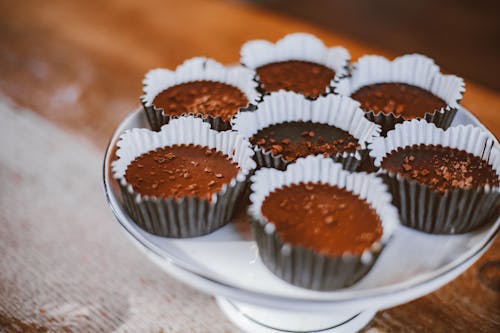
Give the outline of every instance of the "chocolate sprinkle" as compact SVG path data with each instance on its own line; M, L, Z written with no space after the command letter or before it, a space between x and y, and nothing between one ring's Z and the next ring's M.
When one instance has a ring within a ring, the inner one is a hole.
M447 147L421 144L403 148L400 148L396 151L391 152L388 156L383 159L381 164L382 168L394 173L398 173L406 177L417 180L418 182L427 184L430 188L443 194L450 189L457 188L468 189L481 187L486 185L493 186L499 186L499 180L497 174L487 162L476 156L458 149Z
M310 62L294 60L277 62L262 66L256 69L258 76L263 88L267 92L277 91L282 89L299 93L312 98L317 98L321 93L325 93L328 86L335 75L334 71L326 66Z
M307 122L287 122L269 126L263 129L258 132L249 139L251 143L260 147L266 151L270 151L275 155L281 154L284 159L288 161L293 161L300 157L304 157L308 155L316 155L323 154L327 156L345 152L354 152L361 148L355 138L347 132L327 124Z
M338 187L327 184L317 183L300 183L276 189L265 199L262 208L262 213L266 219L274 224L277 232L282 240L292 245L305 247L326 255L342 255L348 253L360 255L382 237L382 227L379 217L368 203L352 193Z
M174 145L167 147L159 148L139 156L128 165L125 175L127 182L133 186L133 190L144 195L159 197L172 197L195 196L211 200L213 193L220 191L223 185L227 183L238 174L239 166L221 152L211 149L211 154L206 154L207 148L193 145ZM167 156L173 157L160 163L157 158ZM213 169L218 170L217 174L205 171ZM137 165L143 165L142 169Z
M432 113L442 108L446 107L446 103L442 99L423 89L415 86L403 83L378 83L361 87L350 96L361 103L361 108L366 111L374 111L375 114L382 112L386 114L394 113L396 115L400 115L405 119L412 119L422 117L427 113Z
M153 104L156 108L160 108L164 110L165 114L178 116L191 113L195 114L210 115L213 117L221 117L223 121L228 122L239 109L248 105L248 101L243 92L236 87L221 82L209 81L193 81L173 86L159 93L154 99Z

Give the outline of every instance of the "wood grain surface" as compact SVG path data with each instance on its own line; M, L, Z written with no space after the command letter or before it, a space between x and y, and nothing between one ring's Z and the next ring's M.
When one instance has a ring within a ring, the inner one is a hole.
M325 31L305 23L233 1L203 1L111 0L103 2L85 1L2 1L0 3L0 95L18 105L31 109L70 132L84 137L103 150L114 128L124 116L139 105L142 77L147 70L157 67L173 68L187 58L200 55L212 57L224 63L238 63L240 46L249 39L262 38L275 40L290 32L304 31L316 34L329 45L344 45L355 59L366 53L376 53L391 57L395 56L373 47L362 45L344 36ZM499 238L478 262L458 278L434 293L405 305L379 312L367 328L391 332L452 332L500 332L500 241ZM474 84L466 79L467 89L463 104L483 122L497 137L500 133L500 94Z

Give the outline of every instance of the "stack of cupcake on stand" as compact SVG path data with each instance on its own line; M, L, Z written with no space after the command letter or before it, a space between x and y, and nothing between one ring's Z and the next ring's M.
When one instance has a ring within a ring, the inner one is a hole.
M454 238L483 229L490 236L496 232L499 204L500 151L497 140L486 129L472 125L451 126L465 89L463 80L453 75L444 75L432 59L416 54L401 56L391 61L379 56L364 56L351 64L348 51L341 47L328 47L315 36L299 33L286 36L275 44L262 40L249 41L241 48L241 66L225 66L209 58L189 59L174 70L156 69L147 73L144 80L143 109L134 116L146 118L150 128L131 128L118 131L109 149L116 149L116 155L107 159L121 196L116 202L143 234L161 244L197 244L221 239L238 209L247 211L253 239L247 242L261 264L256 269L275 276L270 278L306 299L340 300L359 284L370 286L370 272L375 269L385 250L405 236L433 239L436 234ZM362 328L374 315L373 311L320 312L291 305L295 312L279 311L277 303L255 301L241 304L219 301L223 310L241 327L250 331L257 329L267 332L322 329L333 332ZM195 269L195 275L228 284L227 277L208 277ZM221 275L238 274L225 267ZM193 257L207 255L195 251L187 254ZM384 273L372 272L380 280ZM214 252L214 265L219 265ZM236 284L240 291L246 287Z

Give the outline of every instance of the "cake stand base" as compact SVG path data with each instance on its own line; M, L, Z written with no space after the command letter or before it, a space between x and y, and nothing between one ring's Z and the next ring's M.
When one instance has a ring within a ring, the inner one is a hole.
M230 300L226 298L216 297L217 303L227 317L237 326L246 332L257 333L281 333L285 332L294 333L316 332L343 333L357 332L367 325L377 312L369 310L357 313L323 313L282 310L251 305Z

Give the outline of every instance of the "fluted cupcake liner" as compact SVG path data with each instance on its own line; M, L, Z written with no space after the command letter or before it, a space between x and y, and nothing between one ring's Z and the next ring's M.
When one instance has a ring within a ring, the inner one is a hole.
M358 140L361 149L355 152L349 153L345 152L329 156L336 161L340 163L348 170L354 171L360 166L363 159L367 154L366 145L379 136L380 126L369 121L364 117L364 113L359 107L359 103L348 97L330 94L311 101L298 93L286 91L278 91L265 96L262 102L258 103L255 111L241 111L234 116L232 122L232 128L246 138L250 138L260 130L272 125L294 121L321 123L331 125L347 132ZM266 151L255 144L254 149L258 167L272 167L283 171L291 162L284 159L281 154L274 154L270 151Z
M284 159L281 154L275 155L270 151L266 151L259 147L254 147L255 155L255 159L257 163L258 167L274 168L280 170L285 170L289 164L294 163ZM359 152L353 153L345 153L334 155L328 155L334 161L341 164L345 170L354 171L358 170L362 163L363 156Z
M269 168L258 170L252 178L252 193L250 197L251 202L249 213L255 238L258 246L261 259L267 268L277 276L287 282L300 287L317 290L332 290L350 286L366 275L374 264L383 248L390 238L398 222L397 210L391 204L391 196L382 180L373 174L359 173L353 173L343 170L341 165L328 158L320 156L309 156L298 160L284 171ZM341 256L328 256L320 254L309 248L289 244L282 240L276 230L274 224L263 216L261 210L263 202L270 193L281 187L302 182L324 183L344 188L367 202L376 212L382 224L383 232L381 239L360 255L346 253Z
M361 257L350 255L339 257L329 257L317 254L312 251L305 248L296 246L292 247L282 241L276 233L270 228L266 229L266 225L258 222L258 220L251 218L252 224L252 228L256 241L261 259L266 267L274 274L283 280L296 286L314 290L325 291L338 289L350 286L356 283L368 273L375 263L383 247L378 251L371 253L369 259L363 261Z
M396 115L392 113L386 114L382 112L377 113L370 111L365 114L365 116L367 119L377 124L381 125L382 130L381 135L385 136L389 130L393 129L396 125L404 122L405 120L400 116ZM426 113L422 119L425 119L427 122L435 124L437 127L445 129L449 128L458 110L457 108L447 106L439 111L432 113Z
M192 117L181 117L170 121L169 125L164 125L159 132L136 128L129 130L121 134L116 155L120 158L112 163L113 175L120 185L125 208L137 225L148 232L159 236L180 238L200 236L211 232L225 225L232 217L236 205L244 193L248 179L255 167L252 150L248 141L234 132L218 132L210 129L209 125L198 118ZM162 147L182 144L193 144L216 149L229 157L237 164L240 169L237 175L218 192L213 194L211 200L196 197L170 198L161 198L149 196L143 196L132 188L125 178L126 169L135 158L149 151Z
M246 42L241 49L241 63L245 66L254 70L264 65L272 63L294 60L306 61L323 65L334 70L335 75L328 86L323 93L328 93L334 91L339 82L348 75L350 56L349 52L344 48L339 46L333 47L326 47L320 39L310 34L304 33L293 33L286 36L274 43L264 40L254 40ZM264 91L259 83L259 90L263 93ZM256 74L255 78L257 82L261 82Z
M468 232L489 222L498 215L498 207L500 203L500 196L496 193L491 192L484 189L464 190L451 190L444 196L437 192L430 189L427 185L416 182L394 174L389 173L382 176L388 185L393 196L393 202L399 209L402 224L427 233L440 234L456 234Z
M465 233L483 225L498 217L498 210L500 206L500 189L496 187L485 187L470 189L452 189L443 194L433 190L427 185L400 175L381 169L379 171L388 185L393 196L393 203L398 208L402 224L424 232L436 234L452 234ZM422 120L413 120L397 125L395 129L387 133L387 138L378 138L370 146L371 150L370 155L375 158L375 166L380 166L383 159L390 153L398 149L418 144L437 145L459 149L480 157L491 165L500 178L500 154L498 143L488 132L472 125L452 127L446 130L441 129Z
M427 113L422 117L416 119L424 119L428 122L433 123L438 127L445 129L449 127L456 113L465 90L465 84L462 78L452 75L445 75L441 73L439 68L431 58L417 54L410 54L395 58L392 62L381 56L370 55L361 57L356 63L352 64L351 76L346 80L342 80L337 86L337 92L343 95L350 96L360 88L371 84L395 82L408 84L419 87L430 92L445 101L446 107L436 111ZM386 114L381 111L377 113L373 111L368 111L365 116L372 121L382 126L382 135L404 121L403 116L392 113Z
M212 81L224 83L235 87L242 91L248 100L248 107L260 99L260 95L257 90L257 84L254 79L254 71L240 66L234 66L226 67L214 60L208 58L198 57L187 60L173 71L166 69L155 69L148 72L143 81L144 89L144 93L141 97L141 102L152 130L159 131L162 125L169 123L170 119L174 119L186 115L192 115L200 118L209 123L212 129L222 131L230 129L230 121L225 121L219 116L215 117L205 114L194 114L170 115L161 108L158 108L152 104L156 96L163 91L171 87L184 83L198 81Z

